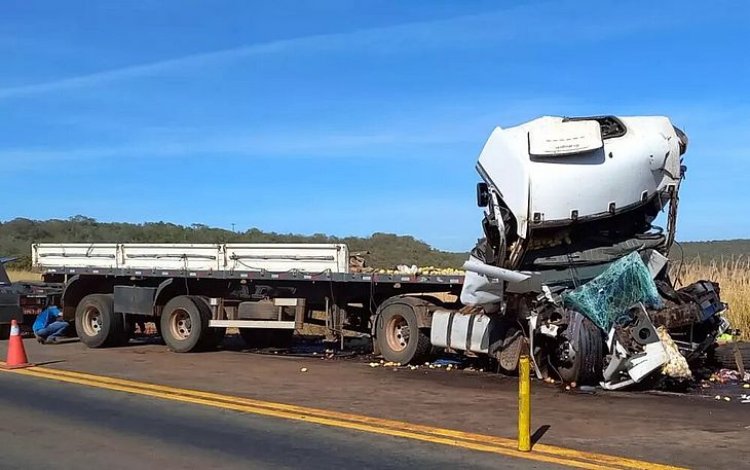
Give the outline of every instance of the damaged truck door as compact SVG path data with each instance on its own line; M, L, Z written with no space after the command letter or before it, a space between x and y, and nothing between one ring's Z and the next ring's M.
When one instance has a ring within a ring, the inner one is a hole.
M705 280L677 290L669 276L668 254L674 240L679 189L685 170L682 159L687 149L687 137L665 117L629 117L601 116L579 118L543 117L508 129L495 128L479 156L477 169L483 181L477 187L478 204L484 208L483 228L485 237L480 240L464 266L467 271L459 310L436 307L432 313L430 337L432 346L491 355L504 370L515 370L521 350L530 350L537 376L584 384L601 383L604 388L615 389L638 383L649 377L671 376L678 379L690 377L689 364L699 359L729 326L721 314L727 307L720 301L718 285ZM655 226L656 217L666 211L665 227Z

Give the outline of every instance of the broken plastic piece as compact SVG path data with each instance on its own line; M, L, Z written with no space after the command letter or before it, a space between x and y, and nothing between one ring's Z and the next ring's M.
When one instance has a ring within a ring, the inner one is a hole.
M620 389L641 381L646 377L669 362L669 356L665 347L658 337L657 333L649 319L645 310L641 304L641 311L636 314L637 316L631 328L631 334L635 340L636 336L642 352L633 355L620 341L613 327L607 340L611 355L611 361L603 373L604 381L600 385L607 390L613 390Z

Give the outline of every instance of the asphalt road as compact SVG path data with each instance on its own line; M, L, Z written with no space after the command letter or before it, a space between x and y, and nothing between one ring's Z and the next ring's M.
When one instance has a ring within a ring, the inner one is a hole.
M61 384L61 380L40 380L3 371L0 375L0 435L16 428L20 437L0 437L0 469L30 459L32 446L23 443L46 421L55 424L45 443L65 438L67 442L49 451L69 466L84 454L108 448L104 454L127 449L126 459L137 454L143 467L190 468L192 463L216 466L219 460L201 457L206 451L186 450L172 443L181 426L203 416L205 420L180 437L194 447L209 441L229 466L246 468L244 452L258 442L264 451L255 466L285 467L277 452L294 456L290 465L298 467L312 458L334 458L341 453L340 465L385 468L421 463L452 462L462 468L470 466L542 468L549 459L523 460L506 452L481 452L466 446L459 447L356 431L337 426L322 427L303 420L278 421L263 413L240 414L236 411L125 394L108 390ZM45 346L29 340L24 342L30 360L58 373L82 373L219 394L229 400L252 399L472 433L480 439L514 439L516 431L517 379L493 373L422 368L368 367L369 358L335 359L259 354L232 347L231 341L225 341L225 350L199 354L174 354L158 343L132 343L129 347L92 350L79 343ZM746 389L714 383L685 395L636 392L583 392L532 381L532 431L544 430L532 454L538 455L544 445L556 446L557 458L569 450L598 453L585 459L608 467L599 454L641 460L630 468L653 468L652 462L692 468L723 469L747 468L747 442L750 437L750 406L738 399ZM35 399L20 400L41 390L61 391L57 399L62 407L35 405ZM234 416L241 425L229 440L223 433L234 421L229 420L216 427L214 417ZM106 410L78 417L81 402ZM265 443L264 434L273 431L278 438L276 447ZM6 341L0 341L0 360L6 356ZM8 409L7 401L19 400L17 409ZM212 438L218 431L226 445ZM731 401L715 400L713 396L731 397ZM19 451L8 451L12 439ZM103 458L110 467L119 460ZM32 461L35 465L43 462L47 455ZM146 416L129 420L137 411ZM311 441L310 448L297 449ZM169 410L171 418L160 415Z
M435 444L247 414L87 387L9 373L0 373L0 467L7 469L161 469L210 468L214 469L255 468L369 468L386 469L415 468L490 468L494 469L561 468L556 466Z

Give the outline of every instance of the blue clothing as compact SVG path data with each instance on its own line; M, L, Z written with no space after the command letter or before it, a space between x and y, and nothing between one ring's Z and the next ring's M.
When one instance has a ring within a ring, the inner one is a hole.
M43 310L37 317L32 327L35 334L38 334L38 331L48 327L51 324L56 321L58 317L62 315L62 314L58 307L54 306L50 306Z
M55 321L46 327L39 330L35 331L35 334L43 339L48 340L51 338L55 338L63 335L65 331L68 326L68 322L62 321Z

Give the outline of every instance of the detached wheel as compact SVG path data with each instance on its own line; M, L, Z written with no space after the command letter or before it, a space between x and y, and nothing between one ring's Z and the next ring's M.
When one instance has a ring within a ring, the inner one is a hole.
M598 384L602 377L604 358L604 340L600 329L587 318L577 312L572 312L571 317L569 337L558 349L558 371L563 382L576 382L583 385L593 385Z
M416 314L410 306L403 304L395 303L385 307L378 316L375 330L377 346L383 356L387 361L405 364L421 361L430 353L431 345L428 335L419 328Z
M87 346L91 348L98 348L126 344L129 338L129 333L125 328L123 316L114 312L113 294L92 294L83 298L77 306L75 316L75 326L78 337Z
M211 338L211 332L208 324L212 314L201 298L192 296L179 296L170 300L164 307L160 320L162 338L169 348L178 353L192 352L206 347Z

